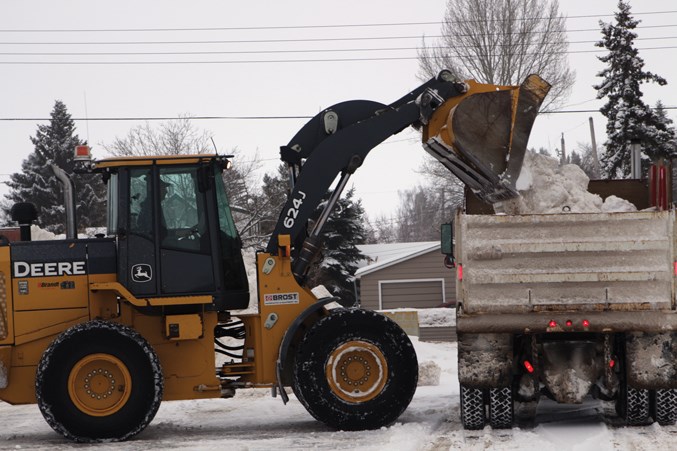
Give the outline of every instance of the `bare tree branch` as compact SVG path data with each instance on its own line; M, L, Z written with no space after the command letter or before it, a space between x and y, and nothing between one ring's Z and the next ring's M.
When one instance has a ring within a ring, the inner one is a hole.
M443 69L448 69L460 79L471 78L484 83L504 85L519 85L528 74L536 73L552 84L552 88L541 109L555 109L564 102L575 81L575 74L569 67L567 57L568 43L565 20L559 11L558 0L449 0L441 32L444 37L428 46L424 39L419 54L419 77L424 80L433 77Z

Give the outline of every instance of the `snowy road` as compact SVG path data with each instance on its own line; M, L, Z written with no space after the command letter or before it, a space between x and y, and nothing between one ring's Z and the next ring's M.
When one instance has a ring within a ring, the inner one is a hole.
M609 407L593 399L580 406L560 406L545 400L539 405L536 424L521 429L503 430L463 431L460 424L455 344L415 343L420 361L435 360L443 370L439 386L420 387L409 408L395 425L375 431L355 432L336 432L315 421L292 395L289 405L284 406L281 400L271 398L268 390L241 390L234 399L168 402L163 404L151 425L133 440L125 443L93 446L72 444L55 433L44 421L36 406L12 406L0 404L2 423L0 430L0 449L39 449L62 450L77 449L120 450L188 449L207 450L304 450L311 449L324 450L345 449L368 450L589 450L655 450L664 451L677 449L677 426L663 427L655 425L644 428L627 428L605 423L603 411Z

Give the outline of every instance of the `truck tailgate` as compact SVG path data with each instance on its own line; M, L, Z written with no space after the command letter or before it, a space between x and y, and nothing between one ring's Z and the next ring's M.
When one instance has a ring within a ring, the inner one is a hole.
M532 311L611 310L649 310L670 309L673 304L673 281L674 275L673 244L674 211L659 212L609 213L508 216L458 214L456 224L456 259L463 268L463 278L457 285L457 295L466 313L515 313Z

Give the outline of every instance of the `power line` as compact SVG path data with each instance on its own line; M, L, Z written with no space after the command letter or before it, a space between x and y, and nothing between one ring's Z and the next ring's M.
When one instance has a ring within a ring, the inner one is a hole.
M420 25L440 25L445 22L437 21L424 21L420 22L397 22L354 24L295 25L273 26L220 27L194 27L172 28L127 28L105 29L0 29L0 32L7 33L58 33L101 32L105 33L110 32L149 32L218 31L272 30L307 29L346 28L379 27L407 26ZM613 17L615 14L591 14L587 15L583 15L525 18L517 18L516 20L570 19ZM662 11L634 12L632 16L647 15L660 15L677 13L677 10ZM456 21L455 23L473 23L481 20ZM503 21L506 19L490 19L494 21Z
M355 62L388 61L416 60L423 57L418 55L409 57L374 57L362 58L358 57L346 58L302 59L251 60L213 60L191 61L0 61L0 65L163 65L196 64L202 65L209 64L259 64L282 63L311 63L334 62ZM607 49L600 49L598 50L581 50L552 52L552 53L565 54L606 53ZM677 46L661 46L659 47L645 47L636 49L641 51L656 50L675 49ZM538 53L528 52L530 53L516 53L512 56L518 56L537 55ZM485 55L488 56L499 56L497 55Z
M111 117L77 118L70 118L75 121L159 121L182 120L281 120L304 119L310 119L314 116L296 116L291 115L287 116L208 116L178 117ZM51 118L31 118L9 117L3 117L0 121L34 121L38 122L51 120Z
M348 41L371 40L412 39L421 39L423 35L415 35L413 36L377 36L355 37L323 38L270 39L206 40L157 41L73 41L0 41L0 45L163 45L167 44L171 45L184 44L223 44L246 43L279 43L302 42ZM677 24L668 24L664 25L649 25L635 27L639 29L676 28ZM600 32L600 28L587 28L581 29L566 30L567 33L589 32ZM534 34L539 34L550 33L550 31L537 30L528 32ZM443 35L426 36L432 38L439 38L444 37ZM505 35L512 34L521 34L517 31L510 33L504 33ZM495 36L495 34L485 34L481 36Z
M247 54L275 54L298 53L317 53L356 52L393 51L402 51L419 50L421 47L378 47L376 48L358 48L336 49L309 49L287 50L246 50L224 51L183 51L161 52L0 52L0 56L157 56L180 55L214 55ZM677 39L677 36L664 36L662 37L638 38L635 40L654 40ZM600 42L597 40L585 40L581 41L573 41L569 44L586 44ZM432 46L427 49L446 49L446 46ZM507 44L498 44L494 47L507 47L515 45L506 43ZM474 46L466 45L462 45L455 48L474 48ZM601 52L605 50L595 50Z
M71 118L72 120L77 121L156 121L187 120L287 120L310 119L315 116L303 115L276 115L274 116L212 116L172 117L168 116L130 117L109 117ZM49 121L53 118L45 117L0 117L0 121L9 122L16 122L25 121L38 122ZM538 114L569 114L592 113L599 113L599 109L583 109L579 110L562 110L542 111ZM677 110L677 106L664 106L663 110ZM395 142L411 141L411 138L406 138Z

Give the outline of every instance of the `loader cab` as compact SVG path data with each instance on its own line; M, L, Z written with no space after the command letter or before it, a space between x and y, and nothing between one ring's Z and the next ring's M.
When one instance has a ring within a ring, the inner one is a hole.
M156 157L152 159L109 160L98 163L115 162L109 169L108 194L108 233L117 237L118 249L118 281L138 297L161 297L203 295L212 295L214 299L213 307L217 310L225 310L247 308L249 299L248 284L241 252L241 242L232 217L222 174L227 161L223 156Z

